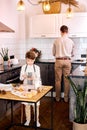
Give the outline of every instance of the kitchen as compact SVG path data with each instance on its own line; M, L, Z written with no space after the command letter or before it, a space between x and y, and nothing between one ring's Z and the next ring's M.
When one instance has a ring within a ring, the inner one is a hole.
M14 1L15 0L1 0L0 8L1 12L0 14L1 22L2 22L7 25L15 31L15 33L0 33L0 48L8 47L9 49L9 55L15 55L16 58L20 60L21 59L25 59L25 55L26 51L32 48L33 47L37 47L40 51L41 49L42 55L41 59L54 59L53 55L52 57L52 51L51 53L53 43L55 38L41 38L43 37L37 38L30 38L29 35L29 20L30 16L33 16L37 14L43 14L42 7L41 5L35 6L30 5L28 1L26 0L25 0L25 4L26 6L25 11L18 11L17 12L16 7L18 0ZM82 54L86 53L87 43L87 37L72 37L72 38L74 41L76 46L75 59L80 59ZM87 12L87 5L86 0L84 2L81 0L81 6L78 8L72 6L73 10L75 10L77 12ZM62 4L61 8L61 12L65 13L66 9L67 9L68 5ZM0 63L2 63L2 59L0 59ZM10 7L9 9L9 5L11 5Z

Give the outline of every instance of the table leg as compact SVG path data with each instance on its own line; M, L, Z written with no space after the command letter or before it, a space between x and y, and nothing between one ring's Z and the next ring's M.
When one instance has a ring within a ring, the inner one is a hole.
M53 130L53 90L51 90L51 129Z
M11 124L13 124L13 101L11 101Z
M37 130L37 103L35 103L35 130Z
M13 124L13 101L11 99L11 124L6 128L5 129L5 130L9 130Z

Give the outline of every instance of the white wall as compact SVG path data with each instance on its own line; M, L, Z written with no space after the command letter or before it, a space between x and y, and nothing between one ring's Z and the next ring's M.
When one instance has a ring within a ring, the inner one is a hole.
M5 33L0 32L0 48L8 47L9 49L9 55L16 55L16 57L20 58L22 54L25 55L25 13L23 12L18 12L16 9L17 2L13 0L0 0L0 21L5 24L9 27L13 29L14 31L15 29L15 33ZM2 58L0 61L1 62L2 62Z
M29 4L27 0L24 0L26 8L25 7L25 11L19 12L16 9L16 7L18 0L0 0L0 21L7 25L11 28L15 30L15 33L0 33L0 48L4 47L8 47L9 49L9 55L10 55L14 54L18 59L22 58L21 59L25 58L25 55L26 51L32 47L36 47L42 51L42 58L53 58L52 54L51 52L54 39L29 39L29 17L33 15L40 14L44 13L43 12L42 10L42 6L41 4L37 6L33 6ZM73 40L75 41L76 47L76 57L80 57L80 55L81 53L85 52L85 48L87 48L86 42L87 44L87 38L74 38ZM87 11L87 1L85 0L78 0L80 1L79 6L79 8L73 7L73 11L78 12L83 12ZM61 12L65 12L68 6L69 5L62 4L61 7Z

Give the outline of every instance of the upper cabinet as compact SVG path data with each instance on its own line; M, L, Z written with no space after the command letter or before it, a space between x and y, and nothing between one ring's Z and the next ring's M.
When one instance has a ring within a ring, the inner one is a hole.
M87 23L87 13L74 13L72 17L71 18L67 18L65 14L62 14L62 24L67 25L69 28L69 36L72 37L87 37L87 27L86 29Z
M60 26L63 25L67 25L69 28L69 36L72 37L87 37L87 31L86 27L87 21L87 13L73 13L73 16L70 18L68 18L67 19L66 14L62 14L63 13L59 14L45 14L32 16L30 19L30 37L33 38L49 38L60 37Z
M44 15L36 15L31 17L30 20L30 37L35 38L42 37L40 38L45 38L48 37L46 38L52 37L50 38L55 37L61 36L60 35L59 29L60 27L62 19L60 18L62 18L61 15L53 14L48 15L42 14Z

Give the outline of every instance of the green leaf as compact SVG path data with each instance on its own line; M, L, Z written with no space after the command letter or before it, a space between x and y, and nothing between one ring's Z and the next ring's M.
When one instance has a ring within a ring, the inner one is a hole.
M74 82L73 82L69 76L65 77L69 80L70 84L73 89L74 92L76 96L76 101L75 108L74 113L75 111L75 120L74 118L75 122L85 124L83 123L87 123L87 80L85 80L84 85L82 89L78 89L81 87L78 85L76 86Z

